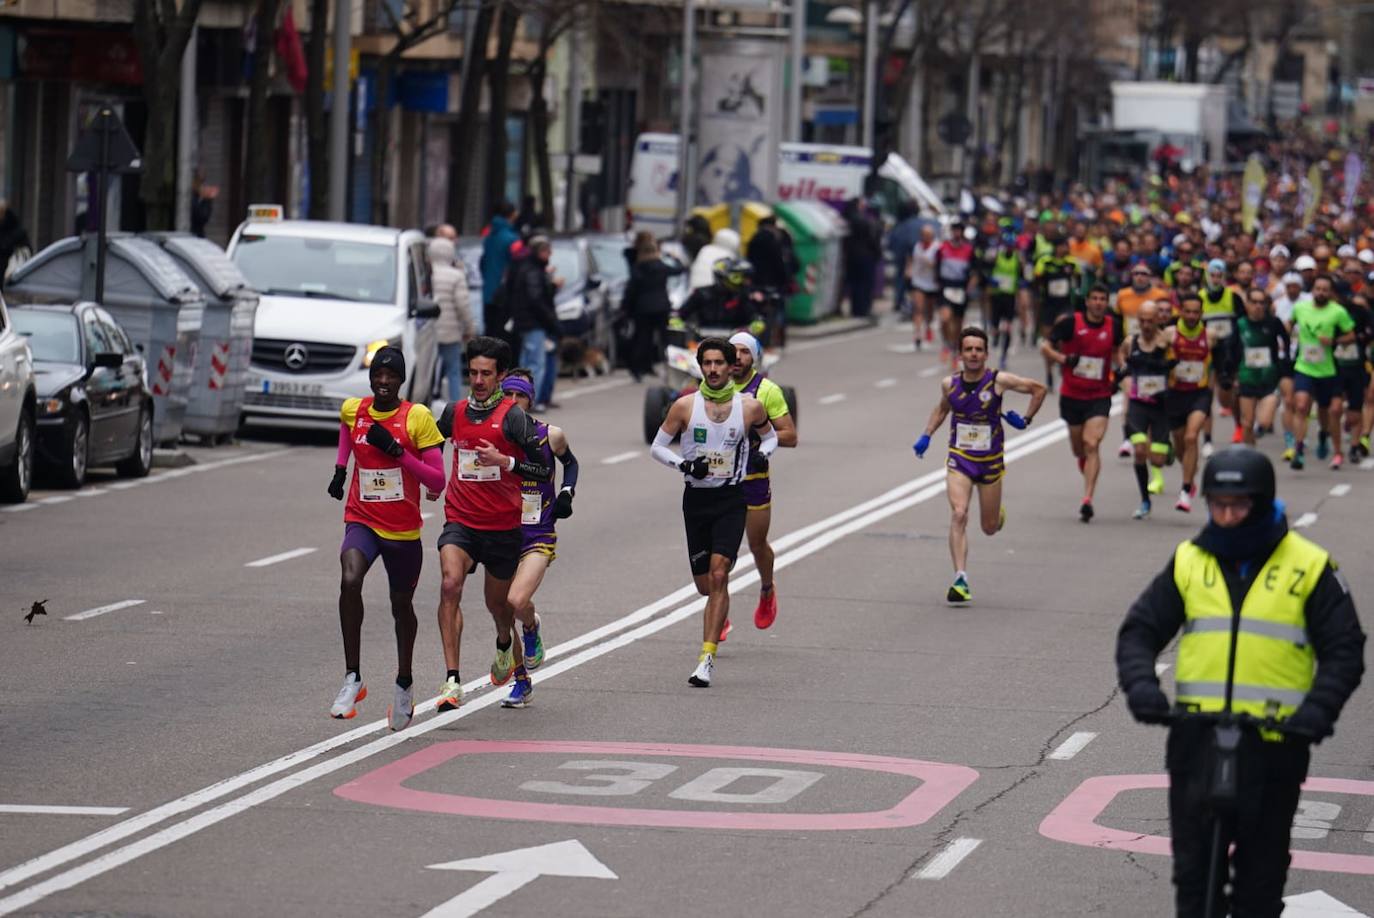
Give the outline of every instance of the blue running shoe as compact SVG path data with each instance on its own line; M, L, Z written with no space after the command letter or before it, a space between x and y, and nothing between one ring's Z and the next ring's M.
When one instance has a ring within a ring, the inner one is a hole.
M1285 430L1283 435L1284 439L1285 450L1292 450L1295 445L1294 437L1291 431Z
M536 612L534 628L526 630L522 628L522 638L524 662L527 669L533 670L542 664L545 654L541 633L541 622Z
M948 603L956 605L960 605L965 604L971 601L971 591L965 577L959 575L949 589L946 598Z
M1326 431L1322 431L1319 435L1316 451L1316 456L1319 461L1327 459L1330 454L1330 442L1329 435Z
M527 676L517 676L511 691L507 698L501 700L501 707L506 708L522 708L532 704L532 680Z

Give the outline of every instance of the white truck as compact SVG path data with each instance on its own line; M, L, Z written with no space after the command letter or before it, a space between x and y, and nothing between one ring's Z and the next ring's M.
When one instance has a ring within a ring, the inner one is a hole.
M1222 166L1224 162L1227 120L1227 89L1223 86L1204 84L1117 81L1111 83L1113 106L1112 128L1117 132L1132 132L1151 143L1152 151L1167 143L1184 151L1183 159L1198 165Z
M838 205L863 194L864 182L871 169L872 152L866 147L801 143L781 143L777 186L769 203L801 201L823 201ZM675 235L677 229L673 224L676 202L679 141L676 134L645 133L636 138L626 201L628 223L637 229L647 229L662 237ZM879 176L892 182L905 196L917 204L922 211L938 216L946 211L938 195L902 157L892 152L878 169Z

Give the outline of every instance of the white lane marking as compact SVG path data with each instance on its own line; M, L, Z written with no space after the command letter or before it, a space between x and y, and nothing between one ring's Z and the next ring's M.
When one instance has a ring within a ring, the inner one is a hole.
M542 876L618 879L617 875L602 863L576 839L427 866L431 870L478 871L492 874L454 897L425 913L421 918L470 918Z
M0 508L3 512L14 513L18 513L30 511L38 508L37 503L24 503Z
M156 615L161 615L165 613L161 610L149 610L149 614Z
M0 804L0 814L57 815L116 816L128 811L128 807L71 806L57 805L38 805Z
M940 365L936 365L927 367L918 372L918 376L921 378L929 378L940 374L944 369L944 367Z
M1370 458L1366 458L1360 462L1359 467L1364 470L1374 469L1374 457Z
M144 604L147 600L136 599L122 601L88 610L64 617L66 621L81 621L96 617L107 613Z
M1305 528L1309 527L1318 521L1318 515L1313 512L1308 512L1301 515L1294 523L1294 528Z
M75 499L73 495L52 495L38 500L37 504L50 505L69 502Z
M73 496L78 497L86 497L99 495L105 493L104 488L92 487L88 487L78 491L74 492Z
M308 555L318 550L316 547L302 547L246 563L244 567L261 568Z
M107 486L110 490L127 490L141 486L147 479L136 479L132 480L112 483Z
M1171 664L1167 663L1155 663L1155 671L1157 676L1162 675L1170 668Z
M879 389L888 388L897 385L899 381L898 379L889 377L878 380L874 383L874 387Z
M957 838L952 841L920 869L915 875L917 879L938 880L947 876L983 842L979 839L969 838Z
M914 342L913 343L889 345L888 350L894 353L905 354L909 354L916 353L917 348Z
M1374 819L1371 820L1368 826L1368 831L1362 836L1364 841L1374 843Z
M1070 760L1087 746L1098 734L1094 732L1079 731L1073 734L1048 755L1047 759L1062 761Z
M600 460L601 464L609 465L613 465L629 461L638 457L642 454L642 450L634 450L616 454Z
M1340 497L1344 496L1350 492L1352 488L1352 485L1348 483L1342 483L1333 486L1329 492L1331 496Z
M558 399L565 400L629 385L634 381L631 377L625 377L604 382L559 390L556 394Z
M0 901L0 916L71 887L322 776L500 702L501 693L489 691L470 700L457 711L436 715L400 733L388 734L368 744L285 777L91 861L91 853L163 822L386 728L385 717L330 738L149 810L0 873L0 890L75 860L84 863ZM780 538L775 543L775 569L782 569L851 534L944 493L946 472L941 468ZM572 653L568 660L540 668L541 679L547 679L695 616L705 605L690 583L648 605L547 651L546 660ZM1030 434L1022 434L1008 441L1005 462L1011 462L1064 440L1067 429L1060 419ZM751 558L741 558L730 584L732 594L759 582ZM485 674L463 686L468 693L490 685ZM691 602L660 618L652 617L691 597ZM418 712L431 710L438 696L416 706ZM804 542L796 551L782 551ZM1121 410L1119 398L1112 413Z
M818 400L819 405L830 405L839 403L845 401L848 397L843 393L834 393L823 397Z

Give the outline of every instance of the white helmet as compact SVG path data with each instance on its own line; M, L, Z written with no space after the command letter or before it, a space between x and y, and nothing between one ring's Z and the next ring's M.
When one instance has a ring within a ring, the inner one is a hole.
M1317 269L1317 264L1315 260L1312 256L1304 254L1298 257L1293 265L1294 269L1299 272Z

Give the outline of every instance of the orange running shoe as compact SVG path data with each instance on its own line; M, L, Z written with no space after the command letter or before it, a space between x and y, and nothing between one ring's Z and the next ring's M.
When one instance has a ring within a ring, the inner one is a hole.
M727 618L722 626L717 643L724 643L726 640L728 635L732 630L733 626L729 619Z
M777 617L778 609L775 588L761 594L753 617L757 629L764 630L770 627Z

